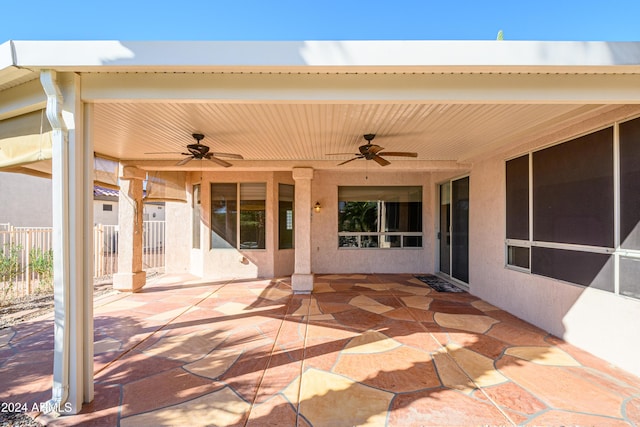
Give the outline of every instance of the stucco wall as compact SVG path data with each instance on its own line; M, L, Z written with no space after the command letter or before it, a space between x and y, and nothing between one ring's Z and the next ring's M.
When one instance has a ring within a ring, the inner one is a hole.
M505 157L519 153L509 153L474 163L470 179L470 292L495 305L585 350L637 375L640 373L640 301L543 277L515 271L505 268Z
M111 225L118 225L118 221L119 207L117 200L113 201L98 200L94 200L94 215L93 222L94 224ZM104 205L110 205L112 210L108 211L103 208Z
M168 273L180 273L191 272L191 203L167 202L165 205L165 219L166 223L165 230L165 271Z
M412 173L394 172L385 172L379 169L377 165L371 165L378 170L368 173L364 171L352 172L316 171L312 183L312 204L319 202L322 208L320 213L310 212L312 219L312 272L317 273L423 273L433 272L434 260L434 225L432 203L432 187L430 174L419 172ZM338 186L353 186L380 185L410 185L423 186L423 247L406 249L338 249Z

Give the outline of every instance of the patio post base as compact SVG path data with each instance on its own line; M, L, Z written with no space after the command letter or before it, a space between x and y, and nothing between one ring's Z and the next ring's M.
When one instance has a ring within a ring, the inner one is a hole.
M144 271L133 273L115 273L113 276L113 289L126 292L136 292L140 290L146 283L146 272Z
M314 275L312 274L300 274L294 273L291 278L292 289L295 294L307 294L311 293L313 289Z

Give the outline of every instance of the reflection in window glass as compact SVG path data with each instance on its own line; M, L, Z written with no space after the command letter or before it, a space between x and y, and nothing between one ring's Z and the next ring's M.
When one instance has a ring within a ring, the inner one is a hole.
M237 245L237 228L236 224L237 220L237 184L233 183L213 183L211 186L211 248L235 248Z
M266 198L266 183L240 183L240 249L265 249L265 230L266 206L265 202Z
M279 221L279 249L290 249L294 247L294 223L293 219L294 201L294 185L279 184L279 211L278 215Z
M266 183L213 183L211 187L211 248L265 249L266 241L265 237L266 231ZM241 210L238 216L238 206ZM240 238L238 243L238 229Z
M344 186L338 188L338 218L339 246L353 248L385 248L422 247L422 235L407 235L403 233L422 233L422 186L370 186L366 187Z

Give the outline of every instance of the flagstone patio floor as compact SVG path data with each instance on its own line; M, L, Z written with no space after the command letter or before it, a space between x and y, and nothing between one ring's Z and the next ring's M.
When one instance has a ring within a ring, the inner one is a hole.
M31 413L40 422L58 426L352 426L538 425L640 426L640 379L597 358L467 293L439 293L410 275L317 275L312 295L293 295L289 279L204 282L181 276L164 275L150 281L141 293L115 294L95 300L95 399L77 415L56 417ZM0 330L0 401L31 405L51 399L53 351L53 319L45 318Z

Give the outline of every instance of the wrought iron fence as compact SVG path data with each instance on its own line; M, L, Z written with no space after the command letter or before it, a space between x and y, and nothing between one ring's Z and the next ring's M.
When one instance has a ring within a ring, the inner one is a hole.
M6 226L4 231L0 231L0 299L20 297L33 293L40 290L45 291L52 286L52 270L53 266L52 245L52 230L48 228L27 228Z
M13 227L8 224L0 224L0 300L23 297L38 291L48 291L52 285L53 258L52 247L52 228L42 228ZM106 280L118 271L118 225L99 225L94 226L93 236L94 248L94 262L93 267L95 280ZM160 272L164 269L165 257L165 221L144 221L143 226L143 270Z

